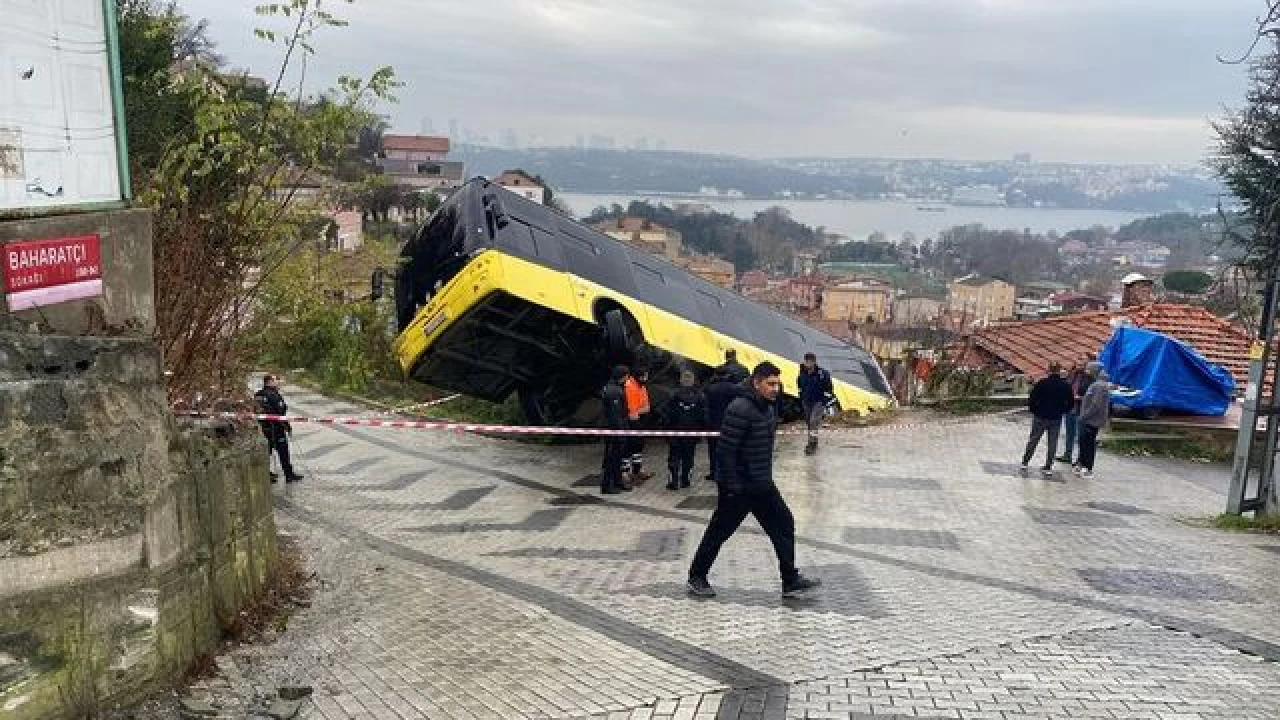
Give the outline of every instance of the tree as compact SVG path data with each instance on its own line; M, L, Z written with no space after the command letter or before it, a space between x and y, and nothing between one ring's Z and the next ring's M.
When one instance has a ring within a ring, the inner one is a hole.
M1163 276L1162 283L1166 290L1173 292L1190 295L1200 295L1214 285L1214 277L1201 271L1175 271L1167 273Z
M395 99L390 94L397 85L391 68L378 69L365 80L341 76L331 90L312 98L285 90L284 80L297 61L314 53L312 44L318 31L346 24L327 11L327 0L291 0L258 7L259 16L288 24L285 29L258 28L255 35L279 46L283 58L273 82L260 83L218 72L211 62L180 63L193 54L209 55L210 46L199 39L208 25L190 22L172 6L141 0L127 0L119 4L126 115L138 202L153 209L158 340L170 375L170 390L178 393L242 386L244 366L241 331L255 304L263 283L299 249L322 241L326 222L317 216L318 207L297 199L298 184L311 173L328 173L356 142L359 129L375 121L374 104Z
M1280 261L1280 35L1276 35L1276 8L1272 6L1269 18L1271 31L1261 30L1257 41L1269 50L1251 62L1249 86L1244 108L1229 113L1223 120L1213 123L1218 136L1217 156L1212 160L1215 169L1240 203L1242 210L1241 222L1228 230L1228 236L1244 252L1243 260L1266 278L1274 277Z

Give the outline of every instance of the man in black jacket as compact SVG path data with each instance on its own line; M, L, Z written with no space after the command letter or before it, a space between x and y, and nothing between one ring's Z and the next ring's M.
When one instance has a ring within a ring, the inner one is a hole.
M1075 400L1071 387L1061 375L1061 367L1059 363L1051 362L1048 369L1048 375L1034 385L1029 397L1028 406L1033 416L1032 426L1021 464L1021 471L1025 473L1042 436L1048 434L1048 445L1042 473L1045 477L1052 477L1052 467L1057 448L1057 442L1063 416L1073 408Z
M629 428L629 422L624 389L624 385L630 373L626 365L619 365L613 368L610 381L604 387L601 394L606 428L613 430L625 430ZM622 467L630 439L624 436L606 436L604 447L604 455L601 468L601 493L606 494L614 494L632 489L622 478Z
M708 384L705 391L708 411L708 429L717 430L721 427L728 407L736 397L750 395L750 389L744 384L749 374L743 369L741 373L735 370L725 374L718 372ZM708 438L709 472L705 479L715 481L718 470L718 438Z
M291 433L291 427L287 421L271 420L262 420L259 425L268 442L268 456L274 451L279 459L281 468L285 475L286 483L295 483L304 477L295 473L291 462L288 438ZM260 414L279 416L287 416L287 406L279 390L279 379L275 376L267 373L263 380L263 387L254 394ZM276 482L275 474L271 473L271 482Z
M718 447L718 503L691 565L687 584L690 594L710 598L716 593L707 580L707 576L722 546L734 533L748 514L754 515L772 543L778 559L784 597L799 597L819 585L819 581L803 577L794 566L794 519L772 478L773 452L777 421L775 403L781 387L780 369L771 363L763 361L751 374L751 395L733 399L725 414Z
M685 370L680 375L680 387L667 402L660 414L666 429L680 431L704 431L708 425L707 403L702 391L695 387L696 378L693 372ZM669 475L668 490L689 487L698 438L694 437L671 437L669 441L668 463Z

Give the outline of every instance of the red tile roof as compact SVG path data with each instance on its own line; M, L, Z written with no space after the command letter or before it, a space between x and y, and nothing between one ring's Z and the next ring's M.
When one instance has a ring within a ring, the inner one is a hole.
M393 150L447 154L450 150L450 139L446 137L411 135L401 135L385 134L382 139L383 150Z
M1200 307L1180 304L1155 303L1112 311L1087 312L1046 319L996 325L975 331L969 337L962 361L968 364L1004 366L1034 377L1044 375L1050 362L1056 361L1067 367L1089 354L1098 354L1112 334L1112 318L1128 317L1136 326L1160 332L1188 343L1211 362L1222 366L1232 373L1240 388L1247 382L1249 336L1241 329Z

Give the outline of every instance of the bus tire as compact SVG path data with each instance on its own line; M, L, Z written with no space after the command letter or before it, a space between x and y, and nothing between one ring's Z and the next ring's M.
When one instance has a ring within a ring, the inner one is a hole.
M630 362L632 356L632 339L628 330L626 321L623 315L623 311L615 309L604 314L604 339L608 358L611 365Z
M517 389L518 400L523 414L528 422L533 425L545 426L552 423L545 404L545 389L527 385Z

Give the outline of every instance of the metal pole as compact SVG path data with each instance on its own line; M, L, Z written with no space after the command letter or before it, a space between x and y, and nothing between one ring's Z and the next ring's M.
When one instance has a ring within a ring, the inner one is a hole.
M1244 504L1248 486L1250 459L1261 401L1262 382L1267 359L1277 298L1276 280L1273 276L1268 281L1264 295L1263 306L1257 336L1250 348L1250 366L1239 426L1226 512L1235 515L1241 514Z

